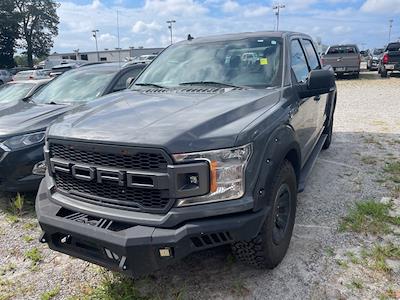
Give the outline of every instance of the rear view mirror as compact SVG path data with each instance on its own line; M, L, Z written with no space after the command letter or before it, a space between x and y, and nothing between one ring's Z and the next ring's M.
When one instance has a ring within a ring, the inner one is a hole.
M130 86L136 78L134 77L128 77L126 81L126 88L129 88Z
M335 84L335 78L333 70L330 67L329 69L325 68L325 69L312 70L309 74L308 79L306 85L300 87L299 93L301 98L303 98L329 93L334 88Z

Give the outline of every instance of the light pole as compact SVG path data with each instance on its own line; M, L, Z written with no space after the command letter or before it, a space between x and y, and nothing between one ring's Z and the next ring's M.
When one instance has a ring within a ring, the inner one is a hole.
M283 4L277 3L279 4L275 5L272 7L275 12L276 18L277 18L276 21L276 31L279 31L279 21L280 13L280 9L285 8L285 5Z
M177 23L176 22L175 20L169 20L165 22L170 25L168 25L168 29L170 30L170 44L173 44L173 23Z
M393 19L390 19L389 22L389 38L388 43L390 43L391 39L391 34L393 23Z
M97 33L100 31L97 29L93 30L92 29L93 35L93 36L95 39L96 48L97 56L97 61L100 61L98 48L97 35Z

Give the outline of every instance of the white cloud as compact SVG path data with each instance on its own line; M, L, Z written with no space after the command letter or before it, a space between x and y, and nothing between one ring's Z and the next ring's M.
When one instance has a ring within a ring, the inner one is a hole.
M117 37L109 33L104 33L106 34L100 34L98 37L98 41L101 42L109 43L114 42L117 40Z
M365 12L378 13L376 14L389 13L400 13L400 0L366 0L364 4L362 5L361 10Z
M240 7L240 5L235 1L231 0L227 0L222 6L222 10L225 12L230 13L237 11Z
M332 28L332 32L335 34L343 34L348 33L352 31L351 27L347 26L338 25L340 26L336 26Z
M140 20L134 24L132 28L132 32L136 33L145 32L149 32L160 31L162 28L162 26L156 22L154 21L150 23L146 23Z
M270 7L262 6L254 7L256 6L250 6L246 8L245 7L243 14L246 17L257 17L264 16L266 15L272 11Z
M146 0L144 7L144 10L149 11L156 15L189 15L191 16L205 13L208 11L206 7L197 2L193 0Z

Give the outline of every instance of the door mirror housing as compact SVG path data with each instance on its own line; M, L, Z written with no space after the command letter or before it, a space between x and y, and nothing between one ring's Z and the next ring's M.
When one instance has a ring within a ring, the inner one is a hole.
M133 83L136 78L137 77L128 77L126 81L126 88L129 88L132 83Z
M335 85L335 76L332 68L325 68L323 69L312 70L309 74L307 81L305 84L299 87L299 94L301 98L303 98L315 96L328 93L334 89Z

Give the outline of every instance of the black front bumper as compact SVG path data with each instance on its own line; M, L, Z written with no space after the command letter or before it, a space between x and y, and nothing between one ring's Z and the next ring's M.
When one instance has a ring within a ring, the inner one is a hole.
M36 213L43 232L42 241L47 243L51 249L100 265L112 270L118 271L130 276L135 277L147 274L177 261L194 252L241 240L248 240L253 238L259 231L264 221L266 211L252 212L252 211L222 216L199 219L185 222L172 228L165 228L150 226L130 224L92 216L68 209L52 202L48 197L45 180L40 187L36 202ZM162 257L160 253L167 255Z
M37 145L18 150L6 151L0 150L0 190L10 192L21 192L36 191L43 177L32 174L32 170L36 163L44 160L43 149L43 144Z

